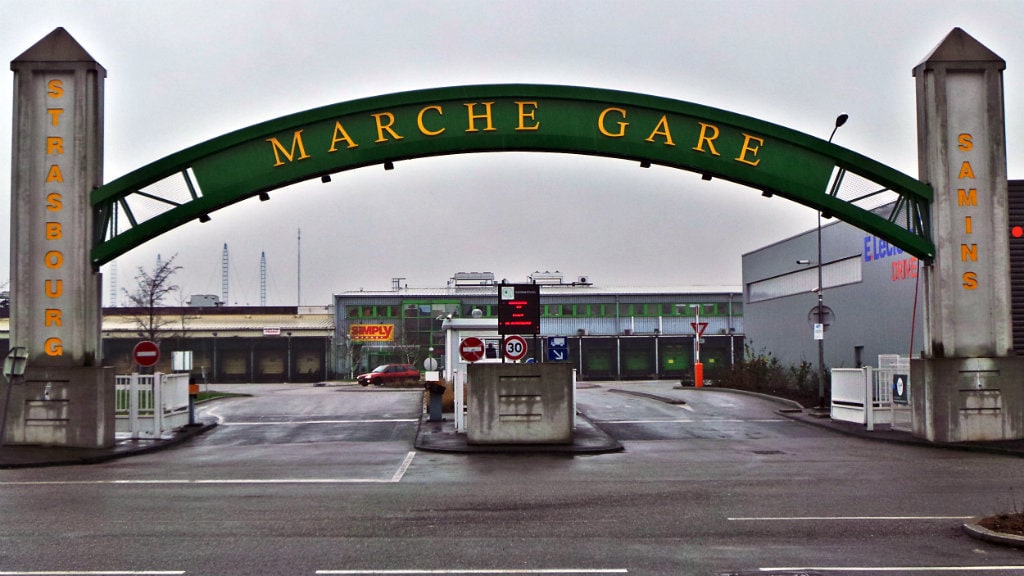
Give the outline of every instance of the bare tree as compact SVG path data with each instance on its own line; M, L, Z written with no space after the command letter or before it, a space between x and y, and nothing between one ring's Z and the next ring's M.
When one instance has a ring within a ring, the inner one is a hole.
M134 278L136 283L135 291L130 293L127 289L122 289L134 311L133 315L139 330L147 339L157 342L164 327L173 323L173 319L164 317L159 310L170 295L180 290L179 286L171 282L172 276L183 267L174 265L176 254L164 263L159 261L150 273L140 266Z

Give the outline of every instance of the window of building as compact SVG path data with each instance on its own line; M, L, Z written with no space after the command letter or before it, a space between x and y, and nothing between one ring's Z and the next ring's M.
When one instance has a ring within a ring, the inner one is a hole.
M817 292L818 282L818 270L816 266L809 267L786 274L747 284L747 302L752 303L804 293ZM821 268L822 282L825 289L862 282L861 256L853 257L826 264Z

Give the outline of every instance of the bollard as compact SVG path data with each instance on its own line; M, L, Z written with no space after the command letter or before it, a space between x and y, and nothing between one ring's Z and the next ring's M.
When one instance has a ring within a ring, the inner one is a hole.
M426 386L429 398L428 406L429 422L438 422L443 421L442 399L446 387L436 382L428 382Z
M199 386L196 382L195 378L191 376L188 388L188 410L189 420L188 425L193 427L196 423L195 416L195 401L199 392Z
M700 362L696 362L694 365L694 383L695 387L703 387L703 364Z

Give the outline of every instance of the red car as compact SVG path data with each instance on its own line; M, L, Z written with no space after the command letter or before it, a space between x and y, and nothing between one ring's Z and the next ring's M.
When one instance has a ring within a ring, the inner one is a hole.
M372 384L378 386L382 386L389 383L395 383L418 382L420 378L420 373L415 367L409 364L385 364L377 367L371 372L359 375L356 380L360 385L365 386Z

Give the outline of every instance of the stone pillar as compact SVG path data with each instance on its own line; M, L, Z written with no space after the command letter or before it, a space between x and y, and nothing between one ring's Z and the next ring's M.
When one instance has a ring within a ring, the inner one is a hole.
M924 359L913 362L911 380L916 434L929 440L947 442L1021 438L1024 433L1021 416L1020 362L1013 356L1009 267L1007 180L1002 72L1005 62L962 30L956 27L914 71L917 89L919 160L920 178L932 186L935 196L930 217L936 252L935 261L924 267L926 347Z
M101 369L101 278L91 265L90 254L93 238L93 222L89 194L102 183L103 121L103 84L106 72L64 29L59 27L10 63L15 75L11 203L11 345L27 348L28 364L24 382L12 385L12 402L8 408L7 442L91 447L112 445L114 436L112 371Z

